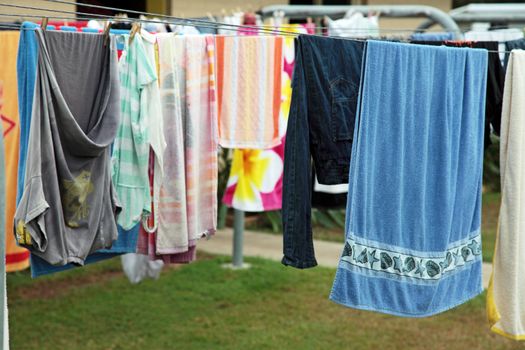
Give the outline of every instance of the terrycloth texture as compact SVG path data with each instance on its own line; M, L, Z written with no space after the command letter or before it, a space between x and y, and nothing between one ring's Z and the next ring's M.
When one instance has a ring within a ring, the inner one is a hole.
M36 71L38 56L38 47L33 29L39 26L31 22L24 22L21 27L17 61L17 68L20 126L20 140L18 169L17 205L20 200L24 186L24 179L26 164L27 150L33 98L36 75Z
M281 82L283 38L276 36L216 36L217 77L219 118L219 141L222 147L237 148L266 149L278 145L281 141L279 135L279 113L281 97Z
M482 291L481 269L482 265L480 228L483 145L483 128L487 65L487 53L483 50L425 46L373 41L368 41L359 109L354 136L346 220L346 241L330 298L336 302L351 307L410 317L428 316L447 310L468 300Z
M167 34L158 36L161 93L164 121L164 129L168 145L164 155L164 177L160 189L156 250L156 254L172 254L185 252L204 235L213 234L216 229L218 160L217 162L216 98L214 74L214 43L211 36L176 36Z
M124 230L120 227L118 227L118 239L113 242L110 249L101 249L91 254L85 259L84 264L85 265L96 263L102 261L127 253L132 253L136 251L140 223L130 230ZM79 265L71 263L59 266L49 264L46 260L39 258L36 254L31 254L31 277L35 278L46 275L64 271L79 267Z
M235 149L230 173L226 190L223 199L223 203L230 207L244 211L261 211L278 210L282 208L282 185L283 177L284 145L292 92L291 85L292 74L295 61L295 53L294 36L284 37L281 94L281 99L279 121L279 133L282 139L281 144L269 150ZM296 33L307 33L303 26L297 24L284 27L280 29Z
M411 40L420 41L437 41L454 40L455 38L454 33L448 32L428 32L424 33L413 33L410 37Z
M30 248L34 253L52 264L61 265L72 263L82 264L89 254L99 249L111 247L112 241L117 238L116 214L119 210L111 180L110 167L110 146L114 139L120 117L117 60L117 55L114 40L105 46L104 35L83 34L60 32L42 32L39 28L36 32L39 45L39 58L29 140L24 192L16 212L14 222L18 242ZM86 68L78 71L77 66Z
M198 37L186 37L184 57L185 75L180 77L184 87L185 97L183 107L183 118L185 125L184 145L185 151L186 185L186 200L187 208L189 241L196 241L204 235L208 236L215 233L217 224L218 143L217 118L217 101L215 81L214 41L212 36L200 36Z
M159 255L156 252L156 240L157 234L155 229L153 232L147 232L144 226L153 227L154 216L150 216L148 219L147 224L140 227L139 237L137 245L137 253L148 257L149 262L152 266L156 266L160 263L155 262L160 260L166 264L175 264L188 263L194 261L196 257L196 246L194 245L189 247L188 251L180 253ZM150 154L149 167L150 191L153 191L153 183L155 172L155 165L153 157L153 154ZM141 263L145 263L143 259Z
M0 51L2 55L0 67L0 88L3 102L0 107L0 116L3 129L5 168L5 175L6 187L5 196L2 200L5 204L3 215L5 215L5 220L3 228L6 241L6 268L7 272L18 271L29 267L29 252L25 249L18 246L13 233L13 218L15 213L17 198L18 166L19 148L20 143L19 138L20 130L17 91L17 54L20 32L25 32L25 30L19 31L6 31L0 32Z
M142 212L149 213L151 200L149 188L148 173L148 164L150 143L149 138L149 115L151 102L149 98L157 80L154 62L150 61L141 36L137 34L128 47L129 40L126 40L126 48L119 62L121 97L121 120L113 146L112 163L112 177L122 210L118 217L118 224L125 229L130 229L141 221Z
M443 45L454 47L468 47L488 50L487 93L486 91L485 123L484 146L486 150L492 143L490 136L492 132L499 136L500 132L501 116L505 75L505 71L501 63L500 57L498 53L500 43L492 41L482 41L478 42L466 41L446 41L442 42L434 41L426 41L424 42L413 42L417 44L434 45Z
M159 72L160 90L164 123L164 134L168 143L164 155L164 168L155 167L155 173L164 172L164 180L160 182L155 181L156 185L155 192L159 193L159 206L157 227L158 231L156 252L160 254L177 253L187 251L189 243L187 227L186 184L184 154L184 126L182 114L182 97L183 91L180 85L180 77L182 73L182 60L184 49L184 42L182 37L177 38L172 34L161 34L157 37L159 49Z
M525 80L525 50L513 50L510 56L506 74L504 93L500 149L501 190L502 196L492 273L487 298L487 312L492 331L507 337L518 340L525 340L525 281L523 277L525 273L525 256L522 252L525 248L524 229L525 207L521 204L525 197L525 192L523 186L525 182Z

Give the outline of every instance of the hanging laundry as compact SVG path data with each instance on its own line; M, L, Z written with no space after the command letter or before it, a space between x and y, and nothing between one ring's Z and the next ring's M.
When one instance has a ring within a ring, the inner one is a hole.
M146 278L157 279L159 278L164 264L162 260L152 260L146 255L130 253L121 256L123 270L128 279L131 283L136 284L140 282Z
M237 27L243 24L244 14L245 13L237 11L230 16L225 15L221 18L220 18L219 22L224 24L224 25L218 28L218 34L225 35L232 35L237 33Z
M154 182L158 188L153 191L159 194L159 205L157 228L156 254L173 254L187 251L189 244L187 226L186 185L184 155L184 129L182 111L182 97L183 91L181 86L182 65L181 58L184 52L184 37L175 38L172 34L158 35L159 57L159 74L161 98L163 110L165 139L169 141L164 156L164 169L155 168L155 174L162 170L166 181Z
M190 36L184 37L167 34L158 36L159 54L159 65L165 136L170 140L164 156L164 178L159 189L154 192L159 192L159 206L155 253L159 255L184 253L190 251L201 237L213 234L216 230L218 161L217 160L217 117L213 36Z
M281 99L279 119L279 134L282 140L280 145L268 150L235 149L227 186L223 199L223 203L238 210L256 212L261 211L280 210L282 206L282 186L284 158L284 145L292 92L291 82L295 58L294 36L284 37L281 94ZM305 35L306 31L303 26L296 24L283 27L278 29Z
M212 36L185 37L184 71L185 76L180 77L185 84L184 89L185 94L183 114L185 125L184 145L185 149L186 189L186 199L188 219L188 229L190 240L197 240L204 236L208 237L215 233L217 225L217 198L218 162L217 97L215 75L215 44Z
M0 343L3 349L9 350L9 339L8 316L7 299L6 276L6 237L9 236L13 237L12 231L7 231L6 234L0 234L0 257L2 257L0 261L0 302L3 304L0 307ZM0 197L5 199L6 193L4 150L4 143L3 132L0 140ZM3 108L3 82L0 80L0 112ZM0 201L0 213L5 213L6 201ZM5 227L6 215L0 215L0 227ZM3 131L3 124L1 129Z
M374 15L370 15L366 17L361 13L353 10L349 10L342 19L333 20L328 17L325 17L325 21L328 28L328 36L349 37L375 37L379 36L378 16Z
M276 36L217 36L216 40L217 60L217 78L219 121L219 142L223 147L236 148L266 149L278 145L281 141L279 134L279 113L281 97L282 53L283 38Z
M149 153L147 188L150 193L152 205L150 218L144 216L142 222L150 221L153 222L151 231L155 232L158 219L158 193L154 193L153 188L153 173L155 165L160 170L156 177L156 181L161 183L163 176L162 172L164 152L166 148L166 141L164 135L164 129L158 77L158 50L156 44L156 36L147 32L143 29L140 34L143 38L143 42L147 58L150 64L155 69L156 82L147 89L143 90L142 98L149 102L147 113L149 142L151 146ZM121 259L123 270L131 283L138 283L147 277L156 279L160 276L164 263L160 260L150 259L147 252L141 254L133 252L123 255ZM139 246L142 235L150 235L143 228L138 233L137 240L135 247Z
M3 201L5 205L3 213L5 220L2 234L5 235L6 255L6 268L7 272L18 271L29 267L29 252L24 248L17 246L12 224L16 207L18 168L18 156L20 148L20 123L18 107L17 88L17 52L20 34L18 31L2 31L0 34L0 52L2 52L2 64L0 64L0 86L2 101L0 108L0 117L2 121L3 135L5 155L5 175L6 189Z
M423 317L445 311L470 299L482 292L481 271L481 205L484 104L486 89L487 52L483 50L425 46L376 41L368 41L360 97L360 109L357 115L355 141L352 154L346 224L346 240L330 299L345 306L409 317Z
M523 189L524 177L523 158L525 153L523 146L525 119L525 87L523 79L525 72L525 50L512 50L507 69L504 93L500 149L501 193L502 195L492 272L487 297L487 312L492 331L515 340L525 340L525 303L522 296L525 291L525 256L522 251L525 246L523 223L523 218L525 214L522 202L525 193Z
M19 190L18 196L21 197L22 194L27 153L27 145L29 138L34 87L36 76L36 68L38 53L38 45L34 29L40 26L30 22L24 22L22 27L26 28L21 33L17 66L18 74L18 86L22 87L23 91L19 90L20 129L19 176L18 180ZM83 264L89 264L112 258L123 253L135 252L139 230L139 223L131 229L127 231L118 226L118 239L114 241L110 249L102 249L88 256ZM79 266L74 264L68 264L59 266L53 265L31 253L31 274L33 278L41 276L71 269ZM117 43L117 46L121 45L123 49L128 36L124 35L116 35L114 39ZM152 139L156 134L157 128L154 127L150 130Z
M508 62L510 55L510 51L514 50L515 49L525 49L525 38L520 38L522 39L510 40L505 42L505 51L507 51L505 57L505 62L504 64L506 69Z
M440 41L452 40L456 39L454 33L450 32L425 32L423 33L415 33L411 34L410 39L414 41Z
M112 241L117 238L116 213L119 209L110 175L110 146L114 139L120 118L117 55L114 40L106 46L104 36L66 32L43 32L37 28L36 32L39 45L39 57L28 150L24 192L16 212L14 222L18 242L51 264L62 265L72 262L81 265L89 254L99 249L111 247ZM47 104L52 98L55 103ZM86 69L78 70L79 66Z
M492 143L490 136L491 132L497 135L501 134L500 133L501 116L503 97L503 92L505 77L505 71L502 65L498 52L499 43L495 41L446 41L442 42L434 41L426 41L422 42L414 41L415 44L438 45L444 45L456 47L465 47L485 49L488 51L487 87L485 109L485 121L484 144L486 150Z
M299 268L307 268L316 266L312 236L311 217L311 193L312 189L311 170L311 158L313 157L317 177L321 184L335 184L348 183L351 149L354 132L355 114L359 89L364 42L300 35L297 40L295 66L292 86L293 90L286 138L283 189L283 224L284 256L281 263Z
M112 178L122 210L118 217L118 224L128 230L141 221L143 212L149 215L151 199L149 191L148 164L150 143L148 131L150 126L148 118L151 106L149 96L156 85L157 78L155 70L147 56L142 37L136 34L130 44L127 39L123 55L119 61L121 102L121 120L113 146L112 163Z
M468 41L500 42L499 43L498 51L500 51L499 56L502 62L505 60L505 42L507 41L516 40L524 38L524 33L522 29L514 28L509 28L507 29L501 29L486 31L474 30L464 33L464 39Z
M481 31L482 30L474 30L464 33L464 39L468 41L490 41L503 42L511 40L515 40L523 38L524 34L522 30L517 28L510 28L506 29L502 29Z
M312 196L311 200L313 208L332 209L344 209L346 206L347 200L348 184L328 185L320 184L315 173L315 168L316 167L312 166Z
M282 181L284 157L284 144L283 144L268 150L234 150L230 174L223 200L225 204L238 210L250 212L256 212L276 210L281 209L282 203Z
M34 30L38 25L31 22L24 22L21 27L17 61L17 74L19 105L20 127L20 140L18 164L17 206L24 190L24 179L26 164L27 149L29 138L29 130L31 118L33 100L37 66L38 56L38 46L35 35Z
M145 225L141 226L137 248L137 255L147 256L149 261L149 266L144 270L148 271L148 275L154 275L160 273L161 267L159 261L165 264L184 264L192 262L196 259L196 245L190 246L186 252L171 254L163 254L161 255L156 253L157 229L155 225L158 221L158 215L149 216L147 223L148 228L152 227L155 229L145 229ZM153 194L154 188L154 176L156 167L153 159L150 155L149 171L150 183L150 189ZM132 273L127 273L129 280L133 279ZM135 270L135 274L141 273ZM155 215L155 209L153 209Z

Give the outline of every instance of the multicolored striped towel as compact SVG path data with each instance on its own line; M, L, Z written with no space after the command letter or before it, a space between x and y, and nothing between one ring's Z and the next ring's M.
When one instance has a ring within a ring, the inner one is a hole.
M159 50L160 84L164 121L164 130L168 145L164 155L164 175L159 191L159 204L156 254L173 254L186 252L204 235L213 234L216 228L218 163L217 158L217 115L214 64L214 42L212 36L185 36L159 35L158 40Z
M281 99L281 86L283 38L278 36L216 36L216 43L218 104L219 112L219 142L223 147L238 148L266 149L278 145L281 141L279 135L279 118Z

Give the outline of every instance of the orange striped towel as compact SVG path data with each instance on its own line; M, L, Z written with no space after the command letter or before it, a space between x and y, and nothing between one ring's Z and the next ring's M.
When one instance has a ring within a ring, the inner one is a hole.
M219 123L219 141L222 147L234 148L267 149L280 144L279 129L279 113L281 101L281 83L283 38L278 36L216 36L217 79Z

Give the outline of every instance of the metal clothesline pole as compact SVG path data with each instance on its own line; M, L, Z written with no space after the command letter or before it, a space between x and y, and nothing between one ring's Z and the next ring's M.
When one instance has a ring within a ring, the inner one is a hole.
M234 226L233 245L233 249L232 264L234 268L243 268L243 246L244 228L245 212L238 210L234 210Z

